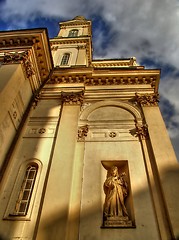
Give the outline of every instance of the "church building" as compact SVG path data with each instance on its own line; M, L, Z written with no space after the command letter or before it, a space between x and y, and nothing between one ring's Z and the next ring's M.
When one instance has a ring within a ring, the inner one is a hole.
M123 59L105 59L97 60L93 58L91 21L86 19L82 16L78 16L71 20L60 23L60 30L57 37L49 39L46 28L32 29L0 32L0 188L0 239L5 240L142 240L179 240L179 166L164 122L158 105L159 99L158 91L160 78L160 70L148 69L137 64L135 57Z

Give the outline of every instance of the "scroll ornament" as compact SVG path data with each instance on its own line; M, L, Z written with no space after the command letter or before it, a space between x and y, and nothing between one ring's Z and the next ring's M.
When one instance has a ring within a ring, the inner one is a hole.
M138 137L141 137L141 139L145 139L148 138L148 134L149 136L148 132L148 128L147 124L139 125L141 124L136 124L136 134L134 134Z
M88 130L88 126L86 125L84 126L79 127L78 132L78 140L80 141L84 141L85 139L85 137L87 137Z

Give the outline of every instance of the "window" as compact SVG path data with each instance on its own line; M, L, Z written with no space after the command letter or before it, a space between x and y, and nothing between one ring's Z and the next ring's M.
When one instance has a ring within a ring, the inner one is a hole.
M38 169L38 165L34 163L31 164L27 166L25 174L22 184L15 207L13 214L8 214L11 216L25 216L27 213L29 205L30 202L33 189L36 178L37 173Z
M73 29L69 31L69 33L68 37L74 37L78 36L78 30L77 29Z
M69 60L70 56L70 53L66 53L62 56L61 65L63 66L68 65Z

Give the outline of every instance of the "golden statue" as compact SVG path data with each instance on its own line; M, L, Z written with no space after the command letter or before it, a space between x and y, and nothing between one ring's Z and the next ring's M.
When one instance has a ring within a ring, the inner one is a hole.
M128 214L124 201L128 194L128 186L126 181L124 180L125 172L124 172L120 175L119 176L118 167L116 166L112 166L108 171L107 179L105 180L104 185L104 191L106 196L104 206L104 226L112 227L121 226L127 226L132 224L130 220L129 222Z

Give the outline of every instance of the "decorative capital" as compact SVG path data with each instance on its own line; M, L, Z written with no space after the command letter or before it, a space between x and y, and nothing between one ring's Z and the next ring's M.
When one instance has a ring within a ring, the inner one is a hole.
M4 54L3 64L9 64L18 63L22 63L23 66L27 77L28 78L34 74L34 70L32 66L32 64L29 58L29 51L22 51L24 52L20 51L22 52L9 52Z
M78 140L80 141L84 141L86 136L87 136L88 130L88 125L84 125L86 126L82 126L78 128Z
M76 93L62 93L62 99L64 104L66 105L70 105L81 104L83 103L83 99L84 93L82 92L78 92Z
M142 138L140 139L144 139L148 138L148 128L147 124L143 124L143 125L136 124L136 129L135 136Z
M159 94L157 93L146 94L142 95L137 93L135 94L137 103L138 103L142 106L157 106L159 101Z
M32 105L33 108L35 109L36 108L41 96L39 92L38 94L35 95L34 98Z

